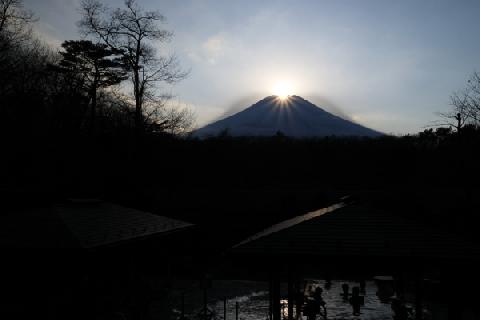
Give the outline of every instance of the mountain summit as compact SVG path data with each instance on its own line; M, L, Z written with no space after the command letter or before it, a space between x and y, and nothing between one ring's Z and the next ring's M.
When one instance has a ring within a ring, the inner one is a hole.
M308 101L298 96L293 95L285 99L281 99L276 96L269 96L259 101L250 107L233 115L196 130L195 135L200 137L215 136L226 129L231 136L272 136L280 132L287 136L296 137L348 136L364 136L373 137L383 135L381 133L344 119L327 112Z

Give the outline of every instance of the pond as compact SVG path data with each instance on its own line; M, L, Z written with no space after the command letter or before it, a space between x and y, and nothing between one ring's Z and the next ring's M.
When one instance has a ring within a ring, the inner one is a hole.
M224 320L224 297L227 297L227 320L236 320L236 304L238 303L239 320L267 320L269 317L269 305L268 284L263 282L245 281L215 281L211 289L208 290L208 307L213 313L213 319ZM373 280L366 281L364 300L364 304L361 308L361 314L358 316L354 316L352 307L349 302L344 300L342 294L342 284L348 284L350 288L350 293L352 287L359 286L358 282L347 280L333 280L330 287L325 287L325 280L309 279L306 283L305 287L312 286L312 288L321 287L323 290L322 297L326 304L328 319L393 320L393 314L390 303L382 303L376 294L378 289ZM198 319L202 309L202 305L198 303L200 295L197 295L197 302L195 306L186 306L186 316L190 319ZM283 306L282 313L285 318L289 315L287 307L288 300L286 300L287 293L286 286L282 286L282 293L283 301L281 301ZM174 311L179 314L179 307Z

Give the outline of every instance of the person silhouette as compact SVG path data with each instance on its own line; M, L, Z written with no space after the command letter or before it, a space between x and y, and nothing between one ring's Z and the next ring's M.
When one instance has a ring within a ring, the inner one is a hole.
M295 298L296 314L296 318L297 320L301 320L302 318L302 308L305 302L305 298L304 294L301 290L297 290Z
M325 303L322 298L322 294L323 290L319 287L317 287L314 292L313 290L313 286L309 286L309 290L308 291L309 295L307 298L306 303L304 309L304 313L307 317L307 320L314 320L316 319L316 315L320 313L320 308L325 305Z
M342 284L342 289L343 293L341 294L342 296L344 301L348 301L349 293L349 285L347 283L343 283L345 284Z
M409 316L409 311L405 304L401 299L395 298L393 300L392 298L391 308L394 313L393 319L396 320L407 320Z
M326 317L325 306L326 304L322 297L323 290L319 287L317 287L313 295L314 302L315 308L315 313L320 315L325 318ZM324 311L323 314L321 311L323 307Z
M314 300L320 305L325 305L325 303L322 297L322 295L323 291L321 287L317 287L313 295Z
M360 293L364 295L366 294L366 282L365 280L361 280L359 281L360 289Z
M327 276L325 278L325 282L324 286L325 290L330 290L332 285L332 280L330 275L328 273Z
M352 290L352 295L349 301L353 308L353 315L355 316L359 316L360 314L360 308L364 303L364 297L362 296L360 296L360 288L358 287L353 287Z

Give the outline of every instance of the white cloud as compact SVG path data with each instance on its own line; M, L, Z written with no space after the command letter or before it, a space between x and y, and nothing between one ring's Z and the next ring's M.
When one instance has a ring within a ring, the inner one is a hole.
M42 22L38 22L34 30L38 37L46 43L53 48L60 48L62 41L59 37L56 36L58 33L54 27L47 23Z
M196 62L204 61L212 65L217 64L218 60L225 55L228 48L227 35L225 32L221 32L207 38L200 46L197 50L193 50L188 53L189 57Z

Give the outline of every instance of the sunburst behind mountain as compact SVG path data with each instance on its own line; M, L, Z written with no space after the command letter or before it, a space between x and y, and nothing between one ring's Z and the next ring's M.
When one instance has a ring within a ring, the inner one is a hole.
M217 121L195 131L195 135L201 137L215 136L226 130L233 136L272 136L280 132L286 136L297 137L354 136L359 136L376 137L384 134L331 114L299 96L292 95L287 97L269 96L240 112L221 120Z

